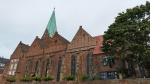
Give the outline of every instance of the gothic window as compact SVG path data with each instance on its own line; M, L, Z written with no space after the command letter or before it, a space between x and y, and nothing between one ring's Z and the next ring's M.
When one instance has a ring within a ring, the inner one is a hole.
M75 56L72 56L71 59L71 75L75 75L76 67L76 61Z
M102 59L103 57L103 65L106 66L108 61L108 60L107 56L103 56Z
M45 77L48 75L48 71L50 68L50 59L47 59L46 64L46 66Z
M25 76L26 77L27 76L30 65L30 61L28 61L26 65Z
M38 66L39 66L39 62L37 60L35 68L35 75L38 75L39 71Z
M90 56L91 55L87 54L86 59L86 65L87 71L87 75L90 75Z
M59 58L58 60L58 64L57 77L57 81L60 81L60 72L61 70L62 58Z

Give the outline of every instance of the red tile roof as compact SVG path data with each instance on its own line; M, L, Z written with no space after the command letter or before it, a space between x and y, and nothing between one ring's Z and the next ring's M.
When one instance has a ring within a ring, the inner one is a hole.
M102 45L103 39L103 35L99 35L99 36L92 37L96 39L96 47L94 49L93 54L96 54L105 53L101 51L100 47L104 46Z

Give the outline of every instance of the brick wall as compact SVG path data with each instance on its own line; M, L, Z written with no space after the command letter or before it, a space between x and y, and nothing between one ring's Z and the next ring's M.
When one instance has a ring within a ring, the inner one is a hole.
M40 82L34 82L36 81L24 83L23 82L21 83L20 82L16 83L18 82L12 84L14 84L150 84L150 78L144 78L146 79L142 78L138 78L140 79L127 79L121 80L117 79L111 80L102 80L88 81L77 82L73 81L69 81L55 82L42 82L44 81ZM2 83L5 84L11 84L7 82L8 83Z

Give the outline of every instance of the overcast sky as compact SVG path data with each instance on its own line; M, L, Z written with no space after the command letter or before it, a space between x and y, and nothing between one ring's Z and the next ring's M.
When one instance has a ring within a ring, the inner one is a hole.
M83 27L90 35L95 36L104 34L104 30L105 32L107 30L109 25L114 22L114 18L119 14L117 13L124 11L128 8L132 8L133 7L141 4L145 4L146 1L150 1L150 0L0 0L0 56L2 56L6 58L10 58L11 55L21 40L23 43L31 45L35 38L37 36L41 37L44 32L45 29L54 8L55 6L56 21L58 33L70 41L71 41L79 28L82 24Z

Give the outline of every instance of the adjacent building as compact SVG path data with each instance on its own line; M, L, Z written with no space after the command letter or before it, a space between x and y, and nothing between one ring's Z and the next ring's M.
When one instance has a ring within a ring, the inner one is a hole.
M1 55L0 57L0 75L3 74L5 64L9 61L9 59L3 58Z

